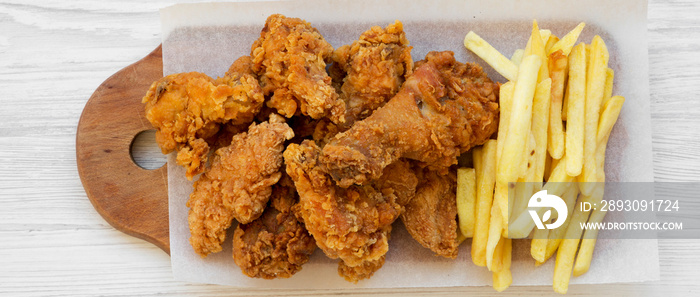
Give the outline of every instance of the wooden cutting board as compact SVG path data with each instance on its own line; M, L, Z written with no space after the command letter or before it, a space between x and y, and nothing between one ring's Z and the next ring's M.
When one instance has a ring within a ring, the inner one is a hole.
M130 153L130 147L135 136L139 133L153 128L145 117L144 108L141 100L152 83L162 77L162 49L159 45L155 50L139 61L119 71L106 80L97 88L88 101L83 111L78 125L76 143L77 164L81 181L89 199L95 208L107 222L117 229L130 235L149 241L168 253L170 252L168 210L167 165L155 170L144 169L135 164Z

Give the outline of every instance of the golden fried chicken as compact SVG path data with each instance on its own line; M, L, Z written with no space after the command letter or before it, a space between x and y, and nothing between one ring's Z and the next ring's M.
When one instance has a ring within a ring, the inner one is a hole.
M445 173L448 167L457 163L457 156L474 146L482 144L496 131L498 120L498 84L491 81L477 64L461 64L455 60L452 52L430 52L424 60L417 63L413 74L405 81L397 95L366 119L356 122L350 130L338 134L324 147L319 160L339 186L347 187L353 184L362 184L379 178L386 167L402 157L425 163L429 168Z
M404 80L412 73L413 63L408 44L401 22L397 21L384 28L375 26L361 34L360 38L349 45L345 45L335 50L332 57L333 63L329 69L331 75L340 93L340 97L345 103L345 122L336 124L326 119L320 120L312 136L319 146L323 146L338 133L347 130L357 121L367 117L378 108L382 106L397 93Z
M349 281L357 281L371 276L376 269L380 268L388 248L388 241L392 224L402 212L403 208L399 202L409 201L413 195L418 181L407 162L398 161L385 169L395 173L385 175L392 180L381 180L364 186L338 187L329 175L324 172L318 161L321 150L312 140L306 140L299 144L290 144L284 152L286 170L294 182L300 197L300 203L294 208L298 216L302 218L308 230L314 237L318 246L331 258L340 258L339 272Z
M458 251L457 234L456 175L451 169L447 175L442 176L431 170L418 169L418 175L421 181L418 186L414 197L405 207L405 212L400 216L410 235L423 246L431 250L440 256L455 259Z
M315 241L305 228L303 223L299 221L291 210L293 205L298 202L298 196L292 180L282 170L282 178L272 188L272 195L270 199L270 204L259 218L248 224L239 224L234 232L233 245L233 259L247 276L269 279L278 278L288 278L300 270L302 265L308 261L310 256L316 248Z
M345 105L331 84L331 79L326 70L326 64L330 59L333 48L316 29L307 22L297 18L288 18L282 15L277 14L269 16L259 38L253 43L251 51L254 72L259 75L264 94L271 97L266 104L270 107L277 109L278 113L288 118L300 113L315 119L327 117L335 123L343 122Z
M382 106L397 93L405 78L411 74L413 67L413 61L410 53L411 49L405 36L402 23L397 21L384 28L375 26L361 34L360 38L351 44L340 47L333 54L332 58L335 64L340 65L345 73L340 95L346 105L345 122L340 124L345 131L357 120L361 120L369 116L373 111Z
M250 72L250 57L243 57L234 63L224 77L215 80L204 74L196 72L171 74L153 83L142 101L145 105L146 117L156 130L156 140L164 155L177 150L177 163L185 167L187 178L191 180L193 176L202 172L206 163L210 144L206 140L212 138L219 130L221 124L230 123L234 125L249 124L260 109L264 100L258 81Z
M251 125L247 133L241 133L234 136L230 145L217 150L211 165L195 183L187 205L190 209L188 218L191 235L190 242L196 252L203 256L220 251L226 230L234 218L241 223L249 223L261 215L271 195L272 187L281 177L280 169L283 159L284 142L294 136L293 130L286 124L281 116L273 114L268 122Z

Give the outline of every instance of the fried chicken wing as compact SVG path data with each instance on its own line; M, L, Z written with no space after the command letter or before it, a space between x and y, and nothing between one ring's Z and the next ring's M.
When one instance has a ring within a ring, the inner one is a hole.
M279 278L288 278L300 270L302 265L308 261L316 246L314 239L305 228L303 223L298 220L292 211L292 206L298 202L298 196L292 180L282 171L282 177L279 182L272 187L272 195L270 199L270 204L259 218L248 224L239 224L234 232L233 245L233 258L237 265L241 268L243 273L251 277L256 277L268 279Z
M458 250L457 235L456 174L451 170L447 175L441 176L435 171L418 169L421 182L418 186L414 197L405 207L405 211L400 217L410 235L423 246L433 251L437 255L452 259L456 258Z
M306 115L316 119L327 117L335 123L340 123L344 121L345 106L331 83L331 78L326 71L326 62L330 61L333 48L316 29L307 22L297 18L288 18L282 15L276 14L269 16L259 38L252 44L251 54L253 61L253 70L259 75L263 91L266 96L271 95L267 105L276 109L279 113L288 118L298 113Z
M313 134L313 138L320 146L324 145L338 133L347 130L357 121L367 117L378 108L382 106L397 93L404 80L412 73L413 63L408 44L401 22L397 21L384 28L375 26L361 34L360 38L349 45L345 45L335 50L332 57L333 63L329 69L331 75L340 93L340 98L345 102L345 122L336 124L326 119L320 120Z
M191 180L193 176L202 172L206 163L210 144L206 140L212 138L219 130L221 124L230 123L234 125L249 124L260 109L264 100L258 81L250 72L250 57L243 57L236 61L229 72L223 77L215 80L204 74L196 72L171 74L153 83L142 101L145 105L146 117L156 130L156 140L164 155L177 150L177 163L186 168L187 178Z
M347 187L353 184L362 184L380 177L384 168L403 157L425 163L429 168L445 173L446 169L457 162L457 156L476 145L482 144L497 130L498 116L498 84L491 81L477 64L461 64L455 60L452 52L432 52L427 55L425 60L417 63L413 74L406 80L397 94L387 103L366 119L356 122L350 130L338 134L323 148L320 161L333 178L341 187Z
M196 252L203 256L220 251L226 230L234 218L241 223L248 223L260 216L268 202L272 191L272 187L281 177L280 169L283 159L282 155L285 140L291 139L295 134L279 115L273 114L268 122L251 125L247 132L234 135L230 145L217 150L211 165L195 183L187 205L190 209L188 220L191 234L190 242Z
M343 46L334 51L332 58L335 64L340 65L346 74L341 87L341 97L346 105L345 122L340 124L345 131L357 120L361 120L369 116L373 111L382 106L397 93L405 78L411 74L413 67L413 61L410 53L411 49L405 36L402 23L398 21L383 28L375 26L361 34L360 38L351 44Z
M362 186L353 186L346 188L337 187L332 179L317 163L321 150L313 141L306 140L299 144L290 144L284 152L286 170L294 182L300 197L300 202L295 208L298 216L302 218L307 228L326 255L332 258L341 258L339 273L351 282L371 276L373 272L380 268L388 248L388 241L391 229L391 223L395 221L404 209L399 202L412 199L418 181L407 162L399 161L386 168L387 171L396 171L396 174L386 174L393 180L385 180Z

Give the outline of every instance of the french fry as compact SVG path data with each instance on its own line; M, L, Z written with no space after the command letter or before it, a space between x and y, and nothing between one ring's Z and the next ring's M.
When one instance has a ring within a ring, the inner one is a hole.
M471 250L472 261L478 266L486 266L486 252L487 242L489 235L489 224L492 205L496 174L496 155L497 145L496 140L488 140L483 146L474 152L474 164L476 172L477 189L476 198L475 227Z
M509 217L514 219L522 214L527 207L527 203L531 195L535 192L536 187L538 191L540 187L536 185L537 182L541 183L544 175L544 165L547 153L547 132L551 83L551 79L547 78L538 84L535 91L533 102L533 115L531 123L531 129L529 145L523 158L527 162L523 162L525 173L520 175L519 182L528 182L519 187L516 185L515 195L509 195Z
M579 24L572 30L564 36L556 43L552 46L548 52L550 54L559 50L562 50L564 55L568 56L576 42L581 32L585 26L583 22Z
M596 185L594 183L597 179L595 154L597 143L597 130L600 113L601 102L604 94L606 75L606 71L609 58L609 54L603 39L596 35L593 39L591 45L589 67L586 77L586 98L585 109L583 166L578 181L581 182L580 189L583 194L590 197Z
M551 98L549 118L548 137L548 153L555 159L559 159L564 155L565 139L562 120L562 102L564 95L564 91L567 75L568 57L563 55L562 51L560 50L549 55L548 61L549 65L551 82Z
M504 77L511 81L516 80L518 73L518 67L509 60L474 32L470 31L465 37L464 42L464 46L482 59Z
M573 276L579 276L586 273L589 270L595 245L597 240L598 229L588 229L584 232L574 266L573 271ZM598 223L602 222L606 214L606 211L602 211L601 208L597 208L592 211L588 220L589 223Z
M556 36L552 34L545 43L545 52L549 54L550 50L553 46L553 45L559 41L559 38Z
M493 288L499 292L503 291L509 287L512 283L512 275L510 270L512 261L512 240L508 238L504 238L504 242L502 254L503 256L502 265L502 269L498 272L493 273Z
M500 211L498 203L493 203L491 210L489 226L489 230L486 249L486 265L489 271L493 271L493 269L498 267L493 267L494 254L497 246L502 237L501 237L503 226L503 220L501 216L502 212Z
M543 40L536 20L534 20L530 39L528 44L525 49L525 56L530 55L538 55L542 59L542 63L540 64L540 68L538 72L538 76L537 81L538 83L549 77L549 72L547 62L547 57Z
M562 101L562 114L561 112L562 117L562 121L567 121L567 113L568 109L569 93L570 95L568 84L569 84L567 79L567 87L565 87L564 97Z
M567 293L570 278L572 273L573 266L580 239L583 231L579 225L586 222L590 213L581 210L583 201L579 201L576 206L572 217L567 228L565 237L561 242L557 252L554 271L553 282L553 288L555 292L563 294Z
M494 250L491 268L492 273L496 273L502 271L503 267L503 254L505 239L507 238L501 238L498 242Z
M535 153L535 161L534 165L535 171L534 180L527 180L530 182L543 182L545 164L547 153L548 127L550 114L551 88L551 84L552 80L549 77L537 84L533 102L533 115L531 123L531 130L536 142Z
M544 179L545 183L548 180L549 176L551 173L552 165L552 161L553 159L550 154L547 154L545 162Z
M501 161L500 160L503 149L505 142L509 124L510 120L510 112L512 104L513 93L515 84L510 81L502 85L501 85L499 93L500 109L499 124L497 136L498 141L497 146L497 160Z
M539 32L540 38L541 36L542 44L545 45L549 40L552 35L552 34L551 30L545 29L540 29Z
M471 168L459 168L457 171L457 189L456 193L459 227L464 237L469 238L473 237L475 225L475 213L476 191L476 178L475 169Z
M554 255L568 227L568 225L571 220L570 219L565 221L563 225L556 229L551 230L548 235L548 239L545 253L543 261L537 261L536 264L542 264ZM561 197L565 202L567 206L568 210L568 214L567 218L571 218L576 205L576 202L578 194L578 186L574 183Z
M597 130L597 140L598 144L605 143L606 136L607 138L611 132L613 127L617 120L621 111L622 106L625 100L625 98L621 96L613 96L607 103L603 108L603 110L601 113Z
M585 54L585 45L582 43L574 47L569 58L569 76L567 92L569 98L567 107L566 140L565 155L567 156L566 161L566 173L571 176L577 176L582 172L585 125L585 119L583 111L586 106L586 91Z
M501 190L496 192L495 200L499 205L499 209L502 211L501 218L505 220L502 225L507 226L508 214L508 205L507 188L505 188L509 182L517 181L519 165L524 160L520 160L522 155L522 144L525 143L529 135L532 115L532 106L536 85L537 76L542 60L539 56L535 55L524 56L518 72L518 77L515 83L507 133L503 149L498 164L497 184L496 188Z
M545 254L548 241L548 235L551 231L548 229L535 229L533 233L533 237L531 241L531 246L530 253L533 258L538 262L544 262Z
M596 163L598 176L598 180L597 188L590 199L595 203L599 203L603 197L604 185L601 183L605 181L604 164L606 147L612 129L618 117L625 99L619 95L611 98L605 105L601 114L597 132L598 136L598 146L596 150ZM598 229L586 229L584 234L576 260L573 272L574 276L580 276L588 271L597 239ZM602 209L597 208L592 211L588 223L597 223L602 222L606 214Z
M516 49L510 59L512 63L516 65L516 66L520 65L521 62L524 55L524 49Z
M606 70L606 74L605 87L603 99L601 103L601 109L604 107L607 102L612 96L613 90L614 72L611 68L607 68Z

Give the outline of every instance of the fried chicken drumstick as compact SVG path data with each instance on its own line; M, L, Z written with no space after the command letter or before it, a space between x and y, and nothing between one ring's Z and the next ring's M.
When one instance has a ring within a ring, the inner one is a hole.
M347 187L353 184L362 184L380 177L385 167L402 157L426 163L429 168L444 172L449 166L457 163L457 156L474 146L482 144L496 131L498 120L498 106L497 99L499 86L488 78L479 66L472 64L463 64L454 60L453 52L432 52L427 55L426 59L417 63L413 75L406 80L397 94L386 104L364 120L356 122L350 130L338 134L324 147L319 160L337 183L342 187Z
M264 100L259 83L250 70L251 65L249 57L242 57L234 63L224 77L215 80L202 73L194 72L168 75L153 83L142 101L145 105L146 117L156 130L156 140L164 155L177 150L177 163L186 168L186 175L189 180L204 170L211 143L210 139L217 134L222 124L241 125L248 125L260 109Z
M220 251L227 229L235 218L239 223L246 224L259 217L267 204L272 192L272 185L278 182L281 176L280 168L283 161L284 142L294 136L293 130L286 124L281 116L273 114L268 122L251 125L247 133L241 133L234 136L230 145L217 150L211 165L194 184L194 189L186 205L190 208L188 219L191 233L190 242L195 251L203 256Z
M313 141L306 140L299 144L290 144L284 152L285 163L287 172L294 181L301 200L295 209L316 241L317 245L331 258L340 258L339 273L350 281L357 281L371 276L384 262L384 257L388 250L388 241L392 225L404 209L400 202L407 203L413 197L418 180L407 162L399 161L387 167L387 178L362 186L355 185L347 188L338 187L319 165L318 160L321 150Z

